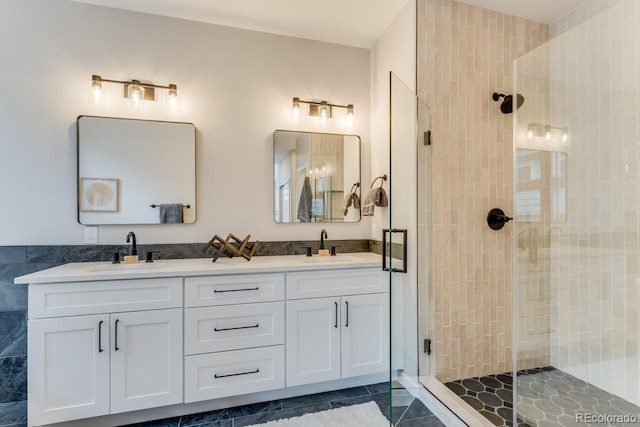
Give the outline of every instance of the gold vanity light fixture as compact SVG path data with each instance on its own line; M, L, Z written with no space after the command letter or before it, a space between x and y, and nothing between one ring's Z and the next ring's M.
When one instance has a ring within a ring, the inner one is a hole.
M550 125L541 125L537 123L529 123L527 129L527 135L528 139L532 139L535 137L544 137L545 142L550 142L554 137L554 133L558 132L561 134L560 138L562 143L567 144L569 138L568 129L567 127L554 127Z
M333 108L341 108L346 109L346 126L350 128L353 124L354 110L354 105L350 104L344 105L328 103L327 101L312 101L302 100L298 97L294 97L292 104L292 117L294 122L296 122L300 119L301 113L301 104L309 104L309 116L319 117L324 125L328 119L333 117Z
M144 105L144 101L155 101L155 89L166 89L165 105L170 112L179 112L179 102L177 84L170 84L165 86L148 83L143 83L135 79L128 81L105 79L98 75L92 75L90 100L92 104L105 104L105 97L103 89L103 83L114 83L124 85L123 97L128 98L131 109L142 109Z

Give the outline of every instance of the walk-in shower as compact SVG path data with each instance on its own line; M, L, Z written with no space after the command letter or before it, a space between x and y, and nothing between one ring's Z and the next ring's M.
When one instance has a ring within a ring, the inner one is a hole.
M430 106L434 146L418 146L418 274L419 381L464 420L487 425L525 425L545 427L583 425L627 425L640 420L640 11L635 0L622 0L549 41L547 26L447 0L427 0L419 11L425 30L423 71L418 65L418 94ZM488 227L487 212L500 207L504 216L516 218L497 231ZM501 67L492 68L491 57L480 57L485 40L489 56L497 50ZM481 34L482 40L462 39L472 34ZM453 50L441 56L440 45ZM463 52L464 40L474 48Z

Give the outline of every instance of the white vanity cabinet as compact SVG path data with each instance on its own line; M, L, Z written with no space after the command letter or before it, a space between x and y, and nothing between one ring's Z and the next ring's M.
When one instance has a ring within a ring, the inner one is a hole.
M326 272L299 272L287 274L287 329L286 333L287 371L287 387L384 372L389 370L389 300L387 275L376 268L334 270Z
M168 260L152 266L138 265L131 267L101 263L69 264L18 278L15 283L29 283L28 364L28 427L72 421L71 425L122 425L143 419L153 419L270 400L275 396L292 397L327 390L326 381L345 379L344 387L382 382L389 369L389 300L388 275L379 270L379 255L360 254L349 258L347 266L341 257L325 259L300 257L254 257L250 263L233 262L214 264L209 260Z
M183 402L182 297L182 278L163 279L120 280L109 282L87 282L44 284L30 288L30 304L28 332L28 359L29 425L46 424L179 403ZM123 311L134 306L137 311ZM154 310L143 310L146 306ZM37 317L50 315L59 317Z

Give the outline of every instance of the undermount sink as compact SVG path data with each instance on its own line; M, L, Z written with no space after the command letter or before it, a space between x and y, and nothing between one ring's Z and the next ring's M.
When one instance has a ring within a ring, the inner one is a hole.
M143 270L159 268L164 266L166 264L163 262L150 262L148 263L143 261L133 264L127 264L123 263L117 264L104 264L89 266L84 269L84 271L89 272L118 271L125 270Z
M348 255L341 256L340 254L335 256L316 256L308 257L303 262L310 263L322 263L343 262L349 262L358 260L358 258Z

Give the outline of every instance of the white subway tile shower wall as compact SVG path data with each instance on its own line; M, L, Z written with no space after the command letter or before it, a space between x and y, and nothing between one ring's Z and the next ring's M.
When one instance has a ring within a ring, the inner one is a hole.
M550 364L555 367L636 404L640 403L640 373L638 345L640 328L639 299L640 278L638 268L640 251L638 238L639 220L639 127L638 94L640 19L637 1L623 0L606 9L551 40L546 50L534 54L548 57L548 70L530 68L537 62L531 56L518 61L518 72L549 80L549 122L554 126L569 127L567 171L567 221L559 224L564 233L548 241L545 248L550 274L546 277L543 290L550 324ZM519 120L519 135L526 131L525 124Z
M559 35L573 28L577 25L598 14L613 5L621 1L622 0L585 0L582 4L573 10L562 16L557 19L549 25L550 38L554 38Z

